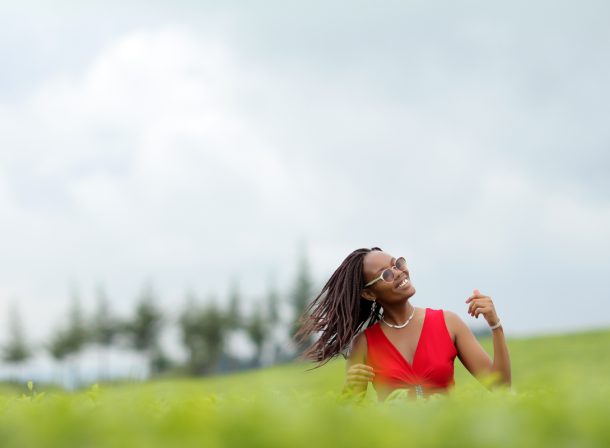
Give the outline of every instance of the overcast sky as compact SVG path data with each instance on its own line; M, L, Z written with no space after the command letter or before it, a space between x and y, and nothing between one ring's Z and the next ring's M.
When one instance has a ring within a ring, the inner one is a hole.
M610 125L610 31L608 2L439 2L427 1L363 2L169 2L98 2L3 3L0 10L0 300L4 328L10 303L18 303L30 335L41 341L63 318L72 287L79 290L86 308L92 309L95 286L103 283L117 310L128 312L143 284L151 280L167 312L179 309L187 289L203 297L215 292L222 303L230 280L237 278L248 303L262 295L271 276L284 291L293 279L300 243L305 242L315 281L321 285L349 252L360 247L379 246L395 256L406 256L417 293L411 300L417 306L454 310L471 324L464 301L475 287L492 297L508 336L610 326Z

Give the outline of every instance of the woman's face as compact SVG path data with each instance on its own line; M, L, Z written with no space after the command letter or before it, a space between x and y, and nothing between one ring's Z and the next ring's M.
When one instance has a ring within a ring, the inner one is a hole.
M406 267L406 272L395 268L396 258L389 254L381 251L371 251L365 257L363 261L363 272L365 284L379 277L384 269L392 269L394 276L392 281L379 280L372 285L364 289L363 295L371 300L373 298L382 303L390 303L400 301L409 298L415 294L415 289L411 284L409 271Z

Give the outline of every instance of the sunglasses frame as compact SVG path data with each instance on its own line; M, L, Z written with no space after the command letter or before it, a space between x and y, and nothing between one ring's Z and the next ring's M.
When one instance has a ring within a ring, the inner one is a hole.
M371 286L380 280L383 280L387 282L391 282L395 279L393 270L391 269L395 268L403 272L407 272L405 270L398 268L397 264L400 260L404 260L405 267L406 269L406 259L402 256L397 258L395 262L393 267L384 269L379 276L365 285L365 288ZM383 277L386 271L390 271L392 275L392 279L390 280L385 280Z

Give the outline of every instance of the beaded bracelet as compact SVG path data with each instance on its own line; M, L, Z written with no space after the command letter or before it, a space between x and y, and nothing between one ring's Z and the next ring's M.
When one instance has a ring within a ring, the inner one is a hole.
M490 326L490 329L493 330L501 326L501 322L499 320L498 323L493 326Z

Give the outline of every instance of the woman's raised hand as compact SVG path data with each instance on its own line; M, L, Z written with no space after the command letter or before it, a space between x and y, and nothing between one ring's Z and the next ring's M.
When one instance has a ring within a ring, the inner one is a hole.
M359 391L366 390L367 384L368 382L373 380L375 375L374 371L372 367L365 364L359 363L361 364L355 364L349 368L346 375L346 379L345 388L355 391Z
M470 297L465 301L469 304L468 313L476 318L482 314L490 326L495 325L499 320L491 297L481 294L479 290L475 289Z

